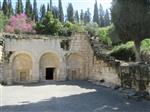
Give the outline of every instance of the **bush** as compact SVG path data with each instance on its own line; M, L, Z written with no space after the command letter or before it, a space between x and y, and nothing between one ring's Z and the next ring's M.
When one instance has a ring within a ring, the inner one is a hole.
M71 36L72 32L84 32L85 31L84 26L83 26L79 24L74 24L68 21L65 23L64 22L63 29L61 31L60 35L67 36Z
M150 39L146 39L142 41L141 44L141 49L140 47L141 52L145 52L150 53Z
M126 44L122 44L118 46L115 46L110 53L110 55L116 58L116 59L128 61L135 61L135 57L134 46L134 42L127 42Z
M89 35L92 37L93 36L97 36L98 34L99 29L98 31L99 27L97 23L88 23L87 25L86 23L85 30L88 31Z
M100 38L101 41L110 46L112 45L112 42L109 35L109 31L110 27L103 27L105 28L100 28L99 30L99 34L98 34Z
M25 14L17 14L16 16L12 16L9 20L8 23L5 28L5 32L14 33L34 33L33 27L34 23L31 21L30 20Z
M5 27L5 26L7 22L7 17L5 16L4 15L2 11L0 11L0 32L2 32Z
M63 26L62 26L61 22L57 19L54 18L52 14L52 12L48 11L42 21L38 22L35 27L36 32L39 34L43 34L58 35L61 31Z

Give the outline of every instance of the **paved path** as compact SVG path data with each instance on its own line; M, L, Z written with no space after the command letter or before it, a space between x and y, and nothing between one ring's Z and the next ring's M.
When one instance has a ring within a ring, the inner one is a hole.
M146 102L146 101L139 102L127 99L122 97L120 93L114 90L107 88L99 86L94 85L88 82L82 81L69 81L65 82L50 82L46 84L36 84L8 86L1 86L1 108L0 106L1 111L0 112L150 112L150 102Z

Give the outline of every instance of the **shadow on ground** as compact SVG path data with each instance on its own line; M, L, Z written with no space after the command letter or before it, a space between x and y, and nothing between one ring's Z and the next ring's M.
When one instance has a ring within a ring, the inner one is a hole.
M119 92L111 89L99 86L97 86L85 81L68 81L66 82L49 82L45 84L44 83L38 84L32 84L22 85L25 86L30 87L35 86L39 86L52 84L61 85L76 85L82 88L91 89L95 89L96 91L94 92L86 93L64 97L59 98L55 97L49 99L45 99L41 101L36 103L24 102L26 104L19 105L15 105L5 106L1 107L2 111L3 112L150 112L150 102L146 101L138 102L133 100L129 100L122 97ZM37 93L32 93L35 94L39 94Z

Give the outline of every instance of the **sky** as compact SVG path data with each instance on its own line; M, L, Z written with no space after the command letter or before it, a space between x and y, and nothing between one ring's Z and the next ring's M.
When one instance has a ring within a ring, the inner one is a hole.
M84 11L88 9L86 8L90 8L90 11L92 14L93 15L94 6L95 0L62 0L63 10L66 15L66 11L68 4L68 3L72 3L73 5L74 10L78 10L80 12L82 8ZM112 0L97 0L98 4L98 7L100 3L101 3L104 9L108 9L112 6L111 5ZM48 4L50 0L37 0L38 7L42 6L41 5L41 4L45 4L47 7L47 2ZM53 4L53 6L58 6L58 0L52 0ZM15 4L17 0L12 0L12 3ZM23 2L24 4L26 0L22 0ZM29 0L31 1L32 4L33 2L33 0ZM2 3L3 1L4 0L0 0ZM14 4L13 6L15 6Z

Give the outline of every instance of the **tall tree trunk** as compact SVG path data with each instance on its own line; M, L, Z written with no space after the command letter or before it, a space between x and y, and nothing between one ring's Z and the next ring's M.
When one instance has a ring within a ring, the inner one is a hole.
M141 62L140 47L141 43L140 41L135 41L134 43L135 47L134 51L135 49L135 57L137 62Z

